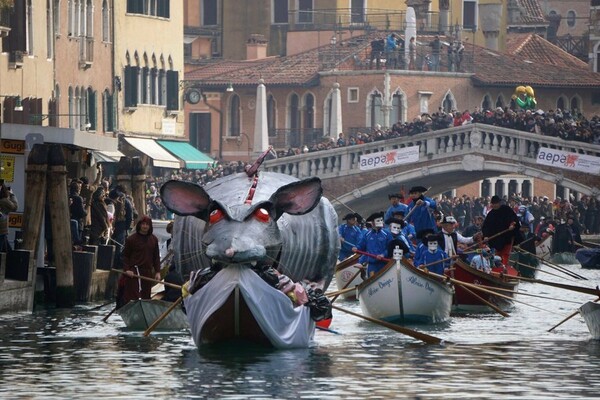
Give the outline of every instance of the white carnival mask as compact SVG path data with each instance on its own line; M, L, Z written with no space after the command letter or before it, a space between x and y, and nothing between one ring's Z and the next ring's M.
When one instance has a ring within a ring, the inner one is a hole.
M375 219L374 220L374 226L378 228L382 228L384 225L383 218L377 218Z
M428 242L428 250L433 253L434 252L436 252L438 248L438 244L437 241L435 242Z
M396 223L391 223L389 229L390 227L390 232L395 235L399 234L401 231L401 225Z

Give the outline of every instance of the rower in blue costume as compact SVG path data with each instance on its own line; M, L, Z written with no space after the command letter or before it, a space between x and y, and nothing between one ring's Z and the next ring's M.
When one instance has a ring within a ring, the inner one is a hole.
M383 259L387 257L388 244L393 240L392 235L383 229L384 223L384 212L379 212L371 215L366 221L373 220L373 226L371 230L365 234L358 245L357 249L370 254L362 256L360 261L367 264L367 276L369 277L380 271L386 264L388 262Z
M412 199L408 206L408 217L405 222L412 223L417 234L421 231L427 229L432 229L437 232L437 227L433 213L436 209L437 205L435 201L431 198L423 196L428 189L422 186L414 186L409 191L409 195Z
M338 229L341 245L340 251L338 256L338 260L343 260L354 254L351 249L357 246L363 237L364 231L359 227L357 222L359 217L358 213L349 213L344 217L345 223L339 225Z

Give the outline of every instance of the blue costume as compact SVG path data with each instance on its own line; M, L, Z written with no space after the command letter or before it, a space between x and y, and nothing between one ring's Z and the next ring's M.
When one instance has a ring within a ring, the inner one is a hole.
M419 258L415 255L414 265L417 266L435 263L426 267L429 271L440 275L444 275L444 269L449 266L449 260L442 262L437 262L448 258L448 256L445 252L438 248L433 254L427 247L423 246L424 251L420 252Z
M364 234L362 229L356 225L352 226L345 224L341 224L338 228L339 237L345 239L342 242L340 251L338 256L338 260L342 260L354 254L351 249L358 246Z
M387 257L388 245L393 239L391 234L382 229L373 229L366 234L362 239L358 247L361 250L374 255L379 255L383 257ZM378 260L373 257L364 255L359 261L368 263L367 270L367 276L369 276L373 273L379 272L388 262L384 260Z
M405 216L408 210L408 206L405 204L400 202L396 205L391 205L387 210L385 213L384 218L385 221L393 217L393 213L396 212L400 212L404 213Z
M404 236L408 241L411 252L412 253L416 252L416 247L412 241L416 239L416 233L415 229L413 225L407 223L402 230L402 233Z
M437 233L437 228L433 214L437 206L435 200L427 197L421 196L420 200L423 200L424 204L418 207L411 213L412 209L416 207L415 200L411 201L408 206L408 212L410 214L407 222L413 223L416 233L426 229L432 229Z

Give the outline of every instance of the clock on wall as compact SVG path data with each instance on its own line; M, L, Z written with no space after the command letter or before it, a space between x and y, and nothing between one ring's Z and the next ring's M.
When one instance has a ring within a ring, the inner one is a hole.
M201 94L199 90L194 88L190 88L192 89L189 89L186 95L186 99L188 103L192 104L196 104L200 102Z

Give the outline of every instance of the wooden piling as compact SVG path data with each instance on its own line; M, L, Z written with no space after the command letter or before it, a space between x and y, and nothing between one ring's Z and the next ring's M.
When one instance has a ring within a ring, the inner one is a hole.
M133 157L131 161L131 176L132 196L136 208L140 217L147 214L146 199L146 185L145 181L146 179L145 168L140 157Z
M48 144L35 144L32 149L27 159L25 191L28 194L24 200L23 227L23 241L22 248L36 252L35 251L40 235L44 206L46 195L48 159Z
M70 227L70 218L66 177L67 173L65 159L62 146L58 144L50 144L48 152L48 198L51 224L52 228L53 247L56 266L56 282L57 286L56 297L56 303L57 307L72 307L75 303L75 297L73 271L72 246Z
M122 185L125 189L127 193L132 193L131 180L131 157L126 156L122 156L119 161L117 165L117 173L116 178L117 184Z

